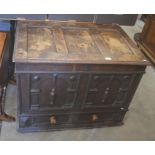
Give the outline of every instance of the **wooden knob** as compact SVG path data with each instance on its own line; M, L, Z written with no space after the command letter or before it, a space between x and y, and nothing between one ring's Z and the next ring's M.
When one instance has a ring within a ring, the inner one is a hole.
M53 74L54 77L58 76L56 75L58 74Z
M97 75L93 77L95 79L93 80L98 80L99 79L99 75L98 77Z
M40 80L40 77L37 75L36 74L33 78L33 80L38 81Z
M70 76L70 80L75 80L75 76L73 75L74 76Z
M92 117L92 121L94 122L98 120L98 116L95 114L93 114Z
M121 110L123 110L121 111L125 110L122 106L120 109Z
M128 79L130 77L126 75L125 74L124 79Z
M106 91L109 91L110 90L109 86L107 89L106 87Z
M52 124L56 124L57 122L56 121L56 117L55 116L51 116L50 119L50 123Z

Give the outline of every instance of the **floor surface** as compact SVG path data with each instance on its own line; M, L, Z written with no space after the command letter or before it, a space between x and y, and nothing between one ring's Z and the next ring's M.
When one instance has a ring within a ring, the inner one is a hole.
M62 141L67 140L83 141L90 140L88 141L97 140L151 140L155 140L155 69L150 66L146 68L146 73L143 77L135 94L131 104L127 113L125 117L123 126L115 127L108 127L93 129L84 129L59 131L51 132L29 133L24 134L16 132L16 126L17 126L16 122L11 123L3 122L1 130L0 140L16 140L14 141L20 140L24 141L29 140L29 141L34 140L58 140ZM9 85L7 91L6 103L5 107L6 111L10 114L16 115L17 108L16 93L16 86ZM144 24L140 22L136 22L138 23L134 26L123 26L123 29L127 32L129 36L133 39L133 35L138 32L141 32L143 25Z

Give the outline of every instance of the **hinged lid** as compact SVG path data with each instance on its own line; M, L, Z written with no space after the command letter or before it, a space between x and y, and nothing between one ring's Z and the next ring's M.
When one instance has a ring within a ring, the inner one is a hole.
M96 25L92 23L65 22L45 21L40 21L36 22L30 21L20 21L17 25L16 39L15 43L14 62L42 63L40 62L49 63L80 63L103 64L137 64L142 65L147 63L147 61L140 51L139 51L135 45L129 38L123 30L117 25Z

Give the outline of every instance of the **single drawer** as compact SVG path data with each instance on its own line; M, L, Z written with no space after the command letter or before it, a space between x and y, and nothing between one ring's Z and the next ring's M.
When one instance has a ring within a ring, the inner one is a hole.
M26 132L41 131L56 130L60 130L64 128L71 127L74 121L75 117L77 117L76 115L70 114L50 114L48 115L43 115L27 116L19 116L19 125L18 130L21 132Z
M77 124L99 124L97 123L101 124L100 123L107 125L112 125L117 122L122 122L123 118L124 118L125 112L102 112L98 113L89 113L79 114L76 121Z
M84 113L66 114L54 114L42 116L41 115L31 116L19 116L19 126L18 130L21 132L26 132L45 131L58 130L62 130L70 128L90 128L106 126L119 125L123 124L122 123L123 118L125 114L125 112L102 112L98 113Z
M71 123L70 116L71 115L64 115L50 114L52 115L38 116L20 116L19 123L19 127L30 127L30 126L34 127L45 126L49 126L53 127L61 124L66 124Z

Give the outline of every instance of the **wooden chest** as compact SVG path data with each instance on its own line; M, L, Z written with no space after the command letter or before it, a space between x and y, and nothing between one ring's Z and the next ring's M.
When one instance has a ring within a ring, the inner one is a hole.
M16 72L18 91L18 114L19 126L18 128L20 132L45 131L54 130L60 130L68 128L89 128L116 125L122 124L124 116L128 108L135 91L145 70L146 66L148 62L121 28L117 25L97 25L89 23L59 22L50 21L40 22L32 22L22 21L17 24L16 40L15 43L14 59L16 66Z

